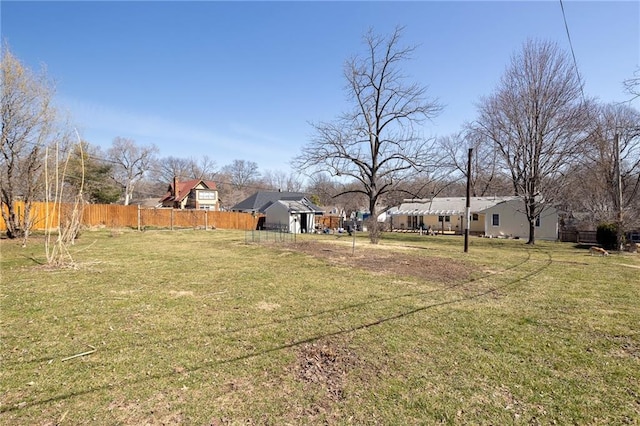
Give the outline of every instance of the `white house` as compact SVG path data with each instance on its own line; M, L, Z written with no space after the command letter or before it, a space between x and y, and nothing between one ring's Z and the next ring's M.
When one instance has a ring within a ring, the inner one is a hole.
M430 229L438 233L463 234L465 226L466 197L435 197L430 199L406 199L400 206L392 208L387 212L391 219L392 230L405 230ZM521 198L512 196L508 197L471 197L470 206L471 219L469 228L471 234L495 237L529 238L529 223L524 212L524 203ZM535 227L535 233L536 239L547 240L556 240L558 236L558 212L553 206L547 206L536 220Z

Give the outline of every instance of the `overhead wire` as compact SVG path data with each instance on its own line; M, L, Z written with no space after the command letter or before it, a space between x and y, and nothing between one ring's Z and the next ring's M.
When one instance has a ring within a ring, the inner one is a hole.
M586 103L586 99L583 86L582 81L580 74L578 70L578 66L574 49L565 12L563 0L559 0L560 5L567 37L572 57L574 64L574 68L577 76L582 97L584 103Z

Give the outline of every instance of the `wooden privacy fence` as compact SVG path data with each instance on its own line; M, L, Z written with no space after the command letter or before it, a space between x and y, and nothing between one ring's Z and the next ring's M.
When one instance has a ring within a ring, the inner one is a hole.
M121 205L110 205L88 204L83 207L81 218L81 225L88 227L123 228L127 227L141 230L148 228L197 228L208 229L213 228L247 230L257 229L257 224L261 216L254 216L247 213L200 210L178 210L166 208L142 208L136 205L125 206ZM58 227L59 217L62 224L70 215L73 209L73 204L62 203L58 204L54 203L34 202L31 207L32 230L54 229ZM13 209L20 218L24 218L24 203L16 202ZM0 216L0 231L6 231L4 219ZM6 205L1 207L6 210Z
M341 217L339 216L333 216L330 215L326 216L321 216L316 218L317 223L322 226L328 228L332 229L339 228L341 225Z
M597 243L597 231L588 231L568 230L560 231L560 241L564 242L585 243L589 244L593 244Z

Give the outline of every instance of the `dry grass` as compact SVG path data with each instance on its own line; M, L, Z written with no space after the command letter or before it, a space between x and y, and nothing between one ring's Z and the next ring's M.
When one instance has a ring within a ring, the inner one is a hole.
M7 240L0 241L2 251L0 423L7 424L382 424L551 424L634 424L640 416L640 288L638 255L593 256L568 244L542 243L530 248L519 241L473 239L468 254L462 253L462 239L450 237L388 236L379 247L358 238L354 253L351 239L308 235L292 243L245 244L245 234L229 231L85 232L72 250L77 269L43 269L44 249L35 242L25 249Z

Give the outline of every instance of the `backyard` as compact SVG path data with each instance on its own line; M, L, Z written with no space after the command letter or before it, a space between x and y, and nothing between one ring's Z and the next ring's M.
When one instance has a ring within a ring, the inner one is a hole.
M468 253L463 253L462 237L385 234L379 245L370 245L366 236L298 235L294 241L261 238L259 244L250 232L217 230L150 231L116 230L85 230L70 251L75 263L64 269L46 266L42 236L34 236L26 248L12 240L0 239L1 258L0 325L0 423L12 425L143 424L245 425L250 424L637 424L640 417L640 254L614 253L609 257L590 256L588 250L566 243L539 242L529 247L522 240L471 239Z

